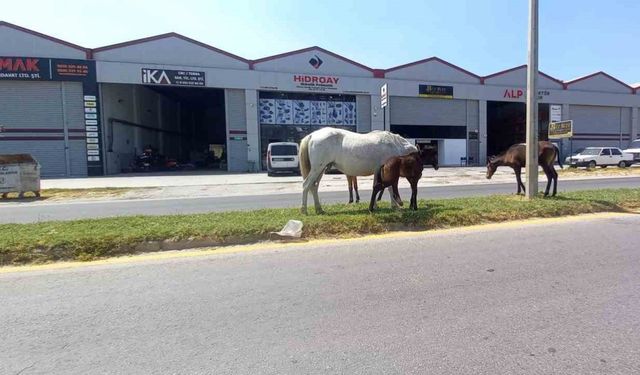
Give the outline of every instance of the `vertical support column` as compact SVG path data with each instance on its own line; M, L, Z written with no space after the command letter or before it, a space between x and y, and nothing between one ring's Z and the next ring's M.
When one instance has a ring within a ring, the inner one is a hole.
M527 72L526 123L526 198L531 199L537 195L538 189L538 111L537 88L538 62L538 0L529 0L529 36Z
M562 155L564 155L568 156L572 154L572 142L571 138L567 138L562 140ZM561 117L563 121L566 120L570 120L570 105L568 104L562 104L562 110Z
M371 95L371 130L383 130L383 111L380 107L380 102L381 98L380 95Z
M258 90L245 90L246 115L247 129L247 159L250 165L253 164L253 170L250 172L258 172L261 168L261 146L260 131L258 117Z
M630 138L629 142L626 147L628 147L632 141L638 138L639 136L640 131L638 125L638 107L632 107L630 133Z
M139 105L140 105L138 93L139 89L138 90L139 85L131 85L132 92L133 108L133 114L134 118L133 122L137 124L141 124L140 111ZM134 158L135 154L139 154L141 152L141 148L145 145L140 146L141 136L141 128L135 126L134 131Z
M68 178L71 174L71 165L69 145L69 134L67 116L66 95L66 91L65 82L60 82L62 113L63 126L64 144L65 170L65 174Z
M157 95L157 101L158 123L158 127L160 130L164 130L165 126L164 127L163 110L163 99L161 95ZM165 154L164 141L165 134L163 131L159 131L157 136L158 142L158 149L161 154Z
M478 161L481 166L487 164L487 144L488 140L487 133L487 100L479 100L478 129L478 136L479 150Z

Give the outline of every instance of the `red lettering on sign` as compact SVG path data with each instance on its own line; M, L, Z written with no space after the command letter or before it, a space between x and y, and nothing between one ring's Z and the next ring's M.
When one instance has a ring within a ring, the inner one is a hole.
M322 84L337 84L340 79L336 77L324 76L320 76L298 75L293 75L293 81L303 83Z
M38 65L39 59L33 59L29 58L31 59L27 59L26 69L30 72L39 72L39 68Z
M503 95L504 98L512 98L517 99L521 97L524 93L522 89L506 89Z
M13 59L11 58L0 58L0 70L12 72L39 72L39 69L38 65L39 59L26 58L26 61L20 58Z
M12 59L6 58L4 59L0 59L0 69L2 70L6 70L11 71L13 66L13 62Z
M22 71L22 72L26 71L26 68L24 63L22 59L16 59L14 63L13 70L14 71Z

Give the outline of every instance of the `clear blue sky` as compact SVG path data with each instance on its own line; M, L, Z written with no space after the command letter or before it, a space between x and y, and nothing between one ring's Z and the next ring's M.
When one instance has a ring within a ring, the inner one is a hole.
M480 75L485 75L526 63L528 0L426 0L420 1L340 0L224 0L170 1L59 1L29 0L28 6L13 2L2 6L0 19L42 32L87 47L96 47L167 32L174 31L249 59L254 59L310 46L317 45L374 68L386 68L433 56L437 56ZM640 82L638 63L640 59L640 0L540 0L540 69L550 75L566 80L602 70L628 83Z

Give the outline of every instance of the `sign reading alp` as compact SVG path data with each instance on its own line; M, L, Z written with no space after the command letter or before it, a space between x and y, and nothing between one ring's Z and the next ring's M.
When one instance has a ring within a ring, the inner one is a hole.
M386 83L382 86L381 87L380 91L381 101L381 108L385 108L387 106L388 102L388 86Z
M572 120L565 120L567 121L554 122L550 123L548 129L548 135L549 139L554 139L569 138L573 136L572 128L573 122Z

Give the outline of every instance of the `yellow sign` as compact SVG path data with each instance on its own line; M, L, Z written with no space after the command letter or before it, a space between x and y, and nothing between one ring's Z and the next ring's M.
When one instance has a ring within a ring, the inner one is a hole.
M569 138L573 136L572 127L573 129L573 124L572 120L565 120L567 121L554 122L550 123L548 129L548 138L551 139Z

